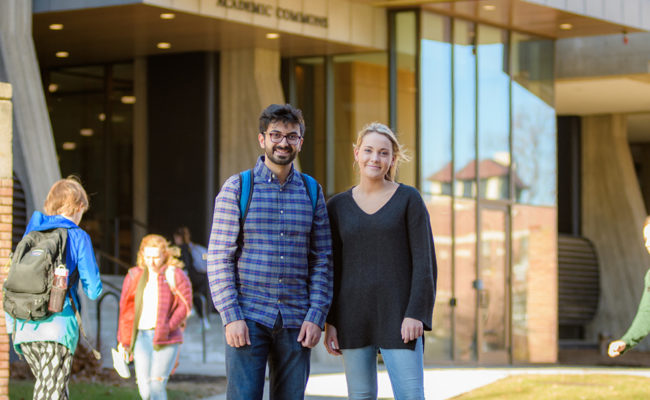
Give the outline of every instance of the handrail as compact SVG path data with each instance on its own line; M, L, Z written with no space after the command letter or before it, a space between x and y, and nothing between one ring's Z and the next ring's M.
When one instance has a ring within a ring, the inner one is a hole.
M203 318L208 318L207 309L207 301L204 295L200 293L194 293L194 299L198 298L200 301ZM202 359L203 363L206 363L206 330L205 326L201 320L200 327L201 325L202 345Z
M101 352L101 332L102 334L101 325L101 306L105 298L110 296L114 298L117 304L117 326L119 326L119 313L120 311L119 298L117 294L113 292L107 292L102 294L98 300L96 306L97 328L96 339L97 347Z
M100 261L102 258L106 259L119 267L120 267L126 271L128 271L128 270L131 266L130 264L123 261L118 258L111 255L100 249L95 249L95 253L97 258L99 258L98 263L98 264L102 265ZM117 272L114 268L113 272Z

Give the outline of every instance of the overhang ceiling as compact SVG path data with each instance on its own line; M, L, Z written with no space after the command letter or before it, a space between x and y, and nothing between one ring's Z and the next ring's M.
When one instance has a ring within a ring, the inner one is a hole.
M216 51L239 48L266 48L279 50L283 57L335 54L372 51L372 49L281 32L279 39L267 39L266 34L275 31L244 24L142 4L129 5L56 12L36 13L33 19L33 34L40 65L44 67L101 63L133 59L137 56L200 51ZM176 18L169 20L161 20L160 13L173 12ZM170 49L162 50L155 47L160 41L172 44ZM57 51L68 51L69 57L65 59L54 57ZM49 30L52 23L63 24L64 29L57 31Z
M586 115L619 113L628 114L628 137L630 142L650 142L650 74L632 75L574 79L560 79L555 82L556 111L558 115Z
M366 0L372 5L391 8L419 7L438 13L472 20L545 37L560 39L585 36L615 34L625 32L641 32L637 29L607 21L571 13L554 8L539 5L520 0ZM570 24L572 29L560 29L561 24Z

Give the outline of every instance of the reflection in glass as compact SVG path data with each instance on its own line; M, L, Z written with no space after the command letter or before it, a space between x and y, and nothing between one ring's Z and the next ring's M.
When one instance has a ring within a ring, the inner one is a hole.
M504 363L508 361L507 350L507 289L506 282L508 263L508 258L506 237L507 229L507 218L506 209L492 209L486 208L481 210L480 251L479 274L480 283L478 304L479 310L479 347L480 351L479 360L483 362L497 362Z
M421 127L419 157L421 176L420 188L429 211L436 250L438 273L436 303L433 318L433 331L425 333L425 362L448 360L452 357L451 334L452 308L449 304L453 297L452 277L451 172L451 58L450 27L449 18L422 12L422 29L420 69L420 123Z
M477 297L474 285L476 278L476 242L477 238L476 223L476 201L460 198L456 198L454 208L454 268L455 272L454 289L457 302L454 312L455 321L454 326L455 342L454 359L460 361L471 361L476 360L477 351L476 322Z
M479 24L478 29L478 98L479 176L479 194L481 198L492 199L509 199L509 176L510 160L509 137L509 82L506 47L507 39L507 31L500 29ZM517 186L521 186L521 182L515 182Z
M553 351L547 350L557 345L557 321L549 317L557 314L557 208L522 205L512 205L512 260L511 293L512 356L513 362L525 363L536 362L544 362Z
M135 100L133 84L133 64L126 63L97 66L70 67L48 70L44 75L45 85L48 89L47 100L62 177L74 174L79 176L91 198L92 206L84 216L82 224L92 237L94 242L104 250L119 248L121 259L130 259L130 227L119 235L120 244L111 243L113 235L113 221L117 216L132 216L132 178L133 106ZM75 150L64 150L62 145L66 142L76 143Z
M475 163L476 157L476 60L474 42L475 36L474 23L458 20L454 22L453 36L454 46L453 44L454 58L453 64L454 110L454 154L455 182L453 190L455 196L469 198L476 198L476 167Z
M513 81L512 90L513 172L524 183L522 190L515 194L517 202L535 205L556 206L556 120L553 105L554 90L553 77L554 61L553 63L554 46L553 41L516 33L512 33L511 64Z
M396 120L390 123L396 128L396 132L401 143L412 152L416 151L416 132L417 128L416 113L416 107L417 85L416 80L417 50L417 25L416 21L417 15L415 11L404 11L395 13L395 46L397 73L397 85ZM401 182L414 186L418 184L416 176L417 166L415 162L403 164L399 169L397 179Z

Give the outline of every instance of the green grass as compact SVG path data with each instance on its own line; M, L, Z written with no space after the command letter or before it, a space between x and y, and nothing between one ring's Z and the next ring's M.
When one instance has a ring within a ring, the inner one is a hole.
M645 399L650 398L650 378L625 375L613 375L589 374L581 375L567 374L563 375L517 375L508 377L486 386L454 398L456 400L508 400L512 399L523 400L561 400L569 399L573 400L586 399L590 400L633 399Z
M69 385L70 397L71 400L85 400L89 399L98 400L110 399L131 400L140 400L136 386L118 386L109 384L82 382L76 382ZM34 382L30 380L19 380L11 379L9 386L10 398L13 400L31 400L33 395L33 388ZM184 400L194 398L198 398L185 391L173 390L167 389L168 400Z

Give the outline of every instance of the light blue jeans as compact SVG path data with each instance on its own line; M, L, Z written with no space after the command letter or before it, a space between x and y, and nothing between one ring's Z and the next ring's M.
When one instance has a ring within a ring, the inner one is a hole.
M377 359L378 349L380 349L391 383L395 400L424 400L423 377L423 350L422 337L417 339L415 350L403 349L387 349L370 346L354 349L342 349L348 392L348 398L352 400L370 399L376 400L378 395L377 378Z
M154 350L153 342L154 330L139 330L137 336L133 352L137 385L141 398L145 400L166 400L167 396L165 387L176 360L178 352L180 348L180 344L176 344L166 345L157 350Z

